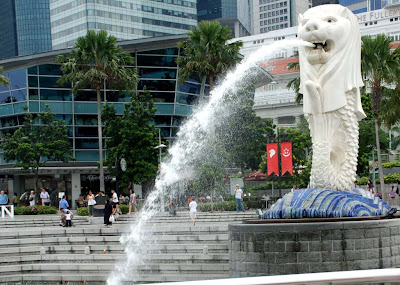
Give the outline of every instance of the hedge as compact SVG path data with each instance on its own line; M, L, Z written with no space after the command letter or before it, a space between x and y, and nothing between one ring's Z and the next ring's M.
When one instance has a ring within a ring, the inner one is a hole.
M388 184L395 183L399 180L399 173L391 173L393 174L384 175L384 182ZM369 178L370 177L362 177L357 179L357 183L360 185L366 185ZM376 179L376 184L379 184L380 182L380 180L378 179Z
M14 209L14 214L17 215L32 215L51 214L57 214L57 208L53 206L47 206L37 205L33 205L35 206L31 206L25 207L26 206L16 207Z
M80 207L82 208L78 208L77 213L80 216L88 216L88 207ZM129 211L129 206L127 205L119 205L120 208L123 214L127 214ZM132 210L133 212L133 209Z
M248 187L248 191L250 192L256 190L268 190L272 189L272 185L274 182L274 188L277 189L278 187L278 181L268 181L268 182L254 186L250 187ZM281 188L286 189L291 189L293 186L293 182L291 181L281 181Z
M236 206L235 201L228 201L226 202L217 202L213 203L213 207L214 211L234 211L236 210ZM197 209L202 212L207 212L211 211L211 203L199 203ZM246 202L244 202L244 206L246 209Z
M385 168L400 167L400 161L393 161L395 162L390 162L382 163L382 167Z

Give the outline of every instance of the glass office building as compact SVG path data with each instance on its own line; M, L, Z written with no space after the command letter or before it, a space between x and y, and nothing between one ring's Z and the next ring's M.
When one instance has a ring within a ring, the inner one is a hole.
M51 38L50 13L49 6L49 0L2 0L0 3L0 8L3 14L0 18L0 58L4 58L21 55L25 55L48 51L52 49Z
M105 30L116 37L120 40L126 40L161 36L177 34L184 34L193 27L197 26L196 0L97 0L50 0L50 9L52 33L52 42L53 50L67 48L73 46L77 38L86 34L89 29L96 30Z
M72 185L85 185L92 182L98 171L98 141L96 95L94 91L88 90L83 90L77 94L72 94L69 86L60 87L56 82L61 75L60 67L54 63L57 54L67 54L70 50L43 53L31 56L13 58L0 61L0 65L4 66L5 71L4 75L11 79L8 87L0 86L0 133L1 137L14 131L23 124L23 116L25 112L36 113L43 111L48 104L58 120L64 120L68 128L68 133L76 162L65 164L49 164L48 170L41 174L55 174L45 179L46 183L53 181L53 189L62 181L71 181ZM179 51L176 47L177 42L185 39L185 36L168 36L159 38L143 39L120 43L120 45L134 56L140 79L136 90L141 93L145 85L151 93L157 109L155 120L156 127L160 128L165 138L173 139L176 135L179 126L186 117L191 114L193 106L197 103L200 90L200 82L190 79L183 84L178 83L179 74L175 59L179 56ZM0 153L0 174L14 175L13 181L19 185L13 188L29 188L33 182L32 177L19 170L12 168L10 164L4 161L3 155ZM103 90L103 100L113 103L118 113L123 114L125 104L130 101L129 95L109 90ZM107 178L106 185L110 185L111 176ZM28 105L28 110L23 109Z
M235 0L231 1L221 0L197 0L197 17L198 21L206 20L210 21L214 20L218 20L223 25L228 25L233 33L233 37L241 37L248 36L253 34L253 0Z

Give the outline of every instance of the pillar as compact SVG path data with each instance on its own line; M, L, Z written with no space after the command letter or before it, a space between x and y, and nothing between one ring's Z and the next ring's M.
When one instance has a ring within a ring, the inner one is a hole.
M79 196L81 193L81 182L80 173L73 173L72 172L71 177L72 192L71 203L73 205L70 205L72 209L76 209L77 206L75 201L78 200Z

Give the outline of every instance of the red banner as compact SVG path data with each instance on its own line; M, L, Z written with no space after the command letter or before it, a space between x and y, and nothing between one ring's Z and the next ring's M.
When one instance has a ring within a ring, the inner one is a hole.
M276 143L268 143L267 146L267 175L269 176L273 174L271 173L275 173L275 175L279 176L278 156L278 144Z
M292 143L290 142L282 142L281 144L280 142L281 160L281 172L283 176L286 172L288 172L292 175L293 175L293 171L292 152Z

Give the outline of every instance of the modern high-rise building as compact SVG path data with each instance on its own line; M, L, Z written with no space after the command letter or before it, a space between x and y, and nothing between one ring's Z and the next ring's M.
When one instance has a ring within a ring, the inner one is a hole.
M3 14L0 18L0 58L12 57L14 56L31 54L48 51L52 49L51 38L50 13L49 6L49 0L2 0L0 3L0 8Z
M328 4L339 4L339 0L312 0L312 7Z
M116 37L119 40L128 40L178 34L184 34L193 27L197 26L197 19L196 0L120 0L116 1L104 0L50 0L50 11L52 42L53 50L72 47L78 37L86 35L88 30L105 30Z
M386 4L388 2L394 0L385 1L387 0L340 0L339 3L340 4L347 7L349 9L355 14L363 13L365 12L377 10L383 8Z
M298 15L304 12L312 6L311 0L260 0L255 2L254 3L254 34L264 33L278 30L298 25Z
M213 20L217 20L223 25L229 26L233 34L233 37L239 37L248 36L253 34L253 10L252 12L253 5L253 1L259 1L257 0L233 0L229 1L221 0L197 0L197 17L198 21L206 20L210 21Z

